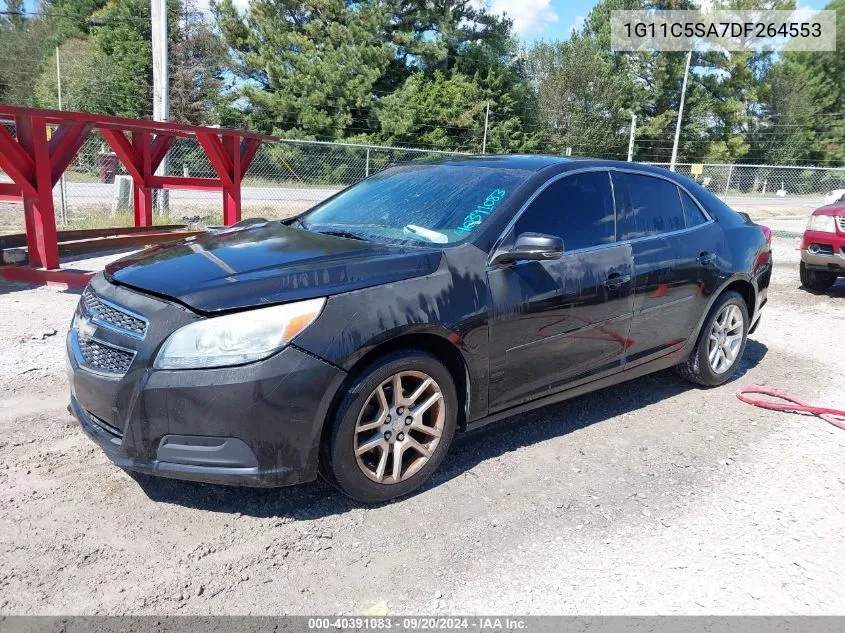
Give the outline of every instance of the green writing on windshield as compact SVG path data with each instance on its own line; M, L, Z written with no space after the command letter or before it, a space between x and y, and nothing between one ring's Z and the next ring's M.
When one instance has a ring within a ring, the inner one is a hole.
M472 211L465 216L461 223L454 231L455 236L463 237L471 232L482 223L485 217L489 216L499 201L503 199L506 193L505 189L496 189L489 193L483 202L475 207Z

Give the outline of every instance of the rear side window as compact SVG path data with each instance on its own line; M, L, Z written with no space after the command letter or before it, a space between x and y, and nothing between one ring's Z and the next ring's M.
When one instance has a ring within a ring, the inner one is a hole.
M679 188L687 227L693 227L702 224L707 221L707 219L693 199L683 190Z
M608 172L597 171L577 174L565 177L549 185L531 204L519 218L515 227L515 236L525 232L536 232L558 236L563 239L565 252L615 242L615 222L613 196Z
M687 227L678 187L672 182L659 178L622 172L621 180L625 183L629 201L627 208L621 210L619 221L620 240L632 239L680 230Z

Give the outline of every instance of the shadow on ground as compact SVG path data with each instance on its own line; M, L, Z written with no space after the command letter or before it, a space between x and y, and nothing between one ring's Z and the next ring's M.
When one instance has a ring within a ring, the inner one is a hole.
M473 432L457 436L445 460L433 477L416 495L438 486L468 471L485 460L602 422L618 415L636 410L696 388L683 380L670 370L648 375L619 385L511 417ZM289 488L265 489L218 486L172 480L138 474L131 475L151 500L215 512L236 513L258 517L292 517L298 520L307 520L346 512L360 506L321 480ZM762 343L749 338L741 365L730 381L736 380L761 361L769 349Z
M820 296L827 296L833 298L845 298L845 277L839 277L836 281L829 289L823 292L814 291L803 286L798 286L798 289L808 293Z

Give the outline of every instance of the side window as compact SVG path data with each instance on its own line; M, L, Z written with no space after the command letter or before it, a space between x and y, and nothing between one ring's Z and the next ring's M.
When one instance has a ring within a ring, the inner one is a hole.
M708 220L699 207L685 190L679 189L681 197L687 227L693 227L702 224Z
M514 231L515 236L525 232L534 232L554 235L563 238L565 252L615 242L615 222L613 196L608 172L598 171L577 174L565 177L551 184L536 198L517 221Z
M620 213L620 240L631 239L680 230L687 226L678 187L671 182L660 178L622 172L621 179L625 184L628 196L628 205Z

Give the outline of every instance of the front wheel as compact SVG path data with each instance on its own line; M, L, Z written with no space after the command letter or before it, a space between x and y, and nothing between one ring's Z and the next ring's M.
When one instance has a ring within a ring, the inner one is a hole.
M678 373L688 381L701 385L711 387L723 384L730 379L741 359L745 349L750 321L744 298L736 292L730 290L719 297L706 319L690 357L676 368Z
M366 369L356 380L338 408L331 432L322 449L323 471L329 481L350 497L365 503L379 503L407 494L422 485L438 467L447 452L456 428L458 400L453 379L449 371L433 356L416 349L389 354Z
M800 264L800 276L801 284L805 287L816 292L824 292L830 288L836 281L837 275L828 272L812 270L808 269L802 260Z

